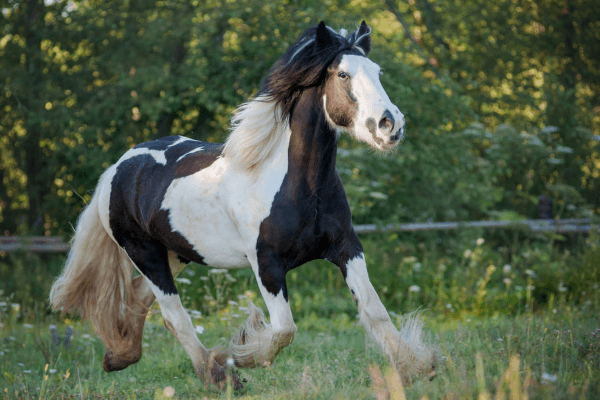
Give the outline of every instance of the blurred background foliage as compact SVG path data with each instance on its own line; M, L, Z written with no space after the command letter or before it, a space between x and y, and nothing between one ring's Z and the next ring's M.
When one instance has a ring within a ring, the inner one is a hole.
M271 65L306 28L324 20L333 28L353 28L364 18L374 29L372 58L384 68L383 85L408 118L408 135L396 153L380 158L347 137L342 137L339 167L348 189L356 223L482 219L507 211L535 219L540 194L553 199L556 216L582 216L597 213L600 206L600 136L600 24L594 0L543 0L483 2L475 0L278 1L238 0L177 1L123 0L4 0L0 16L0 81L4 87L0 99L0 219L3 233L66 235L93 189L100 173L136 143L178 133L206 141L222 141L227 137L229 120L235 107L255 94Z
M436 0L283 0L4 0L0 5L0 179L0 232L5 235L71 235L76 218L92 193L100 173L135 144L167 135L186 135L199 140L222 142L227 137L229 120L236 107L256 93L269 68L303 31L323 19L334 28L354 29L363 18L373 27L373 49L369 57L383 67L382 86L407 117L407 136L394 154L378 155L344 135L340 138L338 168L347 190L355 223L373 223L538 218L541 198L551 199L553 217L593 217L600 212L600 25L596 0L528 0L524 1ZM485 307L513 311L528 305L532 298L544 303L569 289L573 299L589 300L590 292L598 296L598 239L496 231L370 236L364 246L379 272L373 279L386 301L399 306L425 304L447 311ZM0 268L5 294L25 290L19 301L43 290L37 285L50 279L35 271L36 280L27 280L33 270L58 272L61 261L50 255L1 255ZM315 262L313 277L330 270ZM326 278L328 285L342 285L341 279ZM317 288L307 286L298 293L309 290L318 298ZM474 244L477 237L485 237L485 245ZM483 300L493 295L499 306ZM237 278L251 281L244 271Z

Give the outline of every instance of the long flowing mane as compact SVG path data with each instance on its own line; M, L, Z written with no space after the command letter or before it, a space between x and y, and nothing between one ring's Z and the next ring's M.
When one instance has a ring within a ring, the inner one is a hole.
M355 49L365 54L364 48L370 49L370 27L365 31L360 29L348 35L346 30L342 29L339 33L329 27L331 41L326 43L317 43L317 27L311 27L295 42L273 66L263 82L261 90L255 98L239 107L231 121L232 130L225 144L223 155L243 169L251 169L259 167L274 151L284 144L289 122L293 108L305 89L321 85L325 78L327 66L332 62L340 51Z

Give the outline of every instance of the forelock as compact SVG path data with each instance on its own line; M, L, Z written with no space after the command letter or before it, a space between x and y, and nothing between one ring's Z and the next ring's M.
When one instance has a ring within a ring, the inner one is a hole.
M361 55L365 55L364 51L355 45L364 39L365 33L358 37L358 30L350 34L343 28L338 32L327 26L332 38L331 44L324 48L315 47L317 27L308 28L273 66L264 81L260 93L266 99L270 99L276 103L284 120L289 116L294 105L303 90L309 87L318 85L322 82L326 68L342 50L359 51ZM370 34L370 31L366 35Z

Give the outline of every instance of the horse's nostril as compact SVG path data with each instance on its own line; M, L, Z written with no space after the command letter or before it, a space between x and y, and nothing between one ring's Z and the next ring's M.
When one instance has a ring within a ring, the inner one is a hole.
M389 132L393 131L395 120L392 114L389 110L386 110L383 114L382 118L379 122L379 128L383 130L387 130Z
M399 135L397 134L395 135L390 136L390 141L393 142L398 141L399 139Z
M373 136L374 135L375 135L377 126L375 120L372 118L368 118L365 124L367 128Z

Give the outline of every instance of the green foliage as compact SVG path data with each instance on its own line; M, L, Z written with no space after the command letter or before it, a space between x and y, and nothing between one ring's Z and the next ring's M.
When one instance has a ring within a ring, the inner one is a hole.
M352 153L340 156L341 171L360 171L342 174L349 191L358 196L351 204L359 222L374 222L437 219L475 219L489 216L491 211L511 211L534 217L535 198L541 194L555 196L566 205L599 207L600 158L596 144L598 120L593 114L598 102L594 65L596 40L585 32L597 32L595 18L587 18L590 1L571 3L565 8L557 2L532 1L524 5L508 2L491 5L471 1L431 3L425 0L410 3L325 1L265 3L257 0L163 1L145 0L134 2L103 0L79 2L33 0L26 2L14 1L0 14L0 78L5 88L0 100L0 217L4 232L23 234L67 234L94 187L101 172L132 145L169 134L183 134L207 141L224 141L232 111L255 93L271 65L303 30L322 19L335 28L353 28L351 21L367 20L374 30L372 58L383 66L382 84L407 117L407 137L397 154L377 159L351 152L360 145L343 136L339 146ZM478 117L485 124L474 129L485 136L478 140L460 135ZM535 137L553 150L531 149ZM553 158L564 164L543 164L541 158ZM532 136L527 139L517 136L523 128ZM559 131L539 130L544 126L559 126ZM370 182L380 182L380 187L372 188ZM568 209L560 215L575 214Z
M30 252L15 252L7 254L0 258L0 297L7 296L5 300L11 303L19 304L20 308L19 318L29 318L34 314L39 313L43 315L49 312L47 300L50 286L55 278L61 271L64 260L64 255L35 254Z

